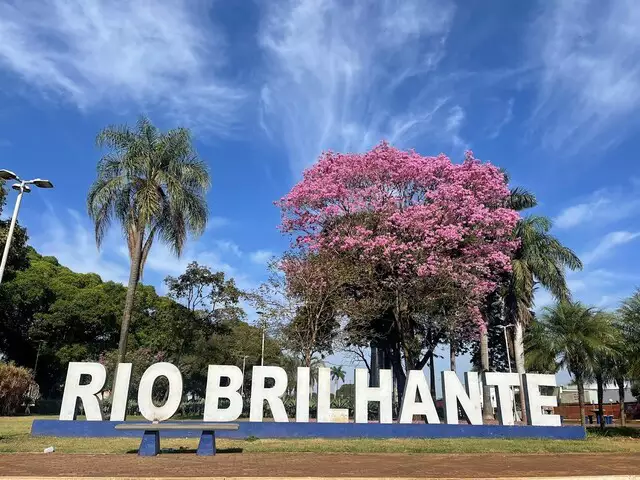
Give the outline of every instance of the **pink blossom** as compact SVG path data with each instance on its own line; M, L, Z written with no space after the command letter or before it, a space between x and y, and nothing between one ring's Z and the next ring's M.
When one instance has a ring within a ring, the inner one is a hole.
M479 309L485 296L493 290L499 277L511 268L510 259L518 245L511 235L519 217L517 212L504 207L509 190L499 169L488 163L482 163L467 151L463 164L454 164L447 156L425 157L413 151L402 151L383 142L364 154L323 153L315 164L304 172L303 179L277 203L282 211L281 231L293 235L295 248L304 249L350 252L363 261L382 265L400 278L413 279L417 277L436 281L444 279L458 287L466 300L468 320L480 326L483 320Z

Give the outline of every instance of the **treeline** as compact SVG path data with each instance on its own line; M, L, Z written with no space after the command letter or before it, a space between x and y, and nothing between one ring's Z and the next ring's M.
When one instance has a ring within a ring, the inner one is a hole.
M105 282L95 273L77 273L62 265L54 257L42 256L27 244L26 230L20 228L13 242L4 283L0 287L0 352L5 363L11 362L31 370L43 398L57 398L61 396L67 365L69 361L100 361L113 368L116 359L122 314L127 288L112 281ZM134 363L134 383L148 365L157 361L169 361L179 366L184 376L185 390L197 395L204 392L208 364L242 364L243 357L248 367L260 363L262 330L248 324L240 303L244 295L222 272L213 272L208 268L194 263L179 277L165 279L170 296L159 296L153 286L138 285L130 327L127 360ZM273 338L267 338L265 345L265 363L280 364L282 348ZM6 236L7 221L0 224L0 236ZM249 367L246 379L250 382Z

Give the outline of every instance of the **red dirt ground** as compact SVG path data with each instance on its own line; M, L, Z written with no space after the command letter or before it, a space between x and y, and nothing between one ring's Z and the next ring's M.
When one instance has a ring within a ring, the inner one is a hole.
M479 454L327 454L221 453L213 457L205 458L183 453L177 454L167 453L151 458L140 458L134 454L120 455L53 454L12 454L0 455L0 476L31 476L174 477L279 476L298 477L464 477L482 478L535 476L604 475L621 475L640 474L640 454L573 454L551 455Z

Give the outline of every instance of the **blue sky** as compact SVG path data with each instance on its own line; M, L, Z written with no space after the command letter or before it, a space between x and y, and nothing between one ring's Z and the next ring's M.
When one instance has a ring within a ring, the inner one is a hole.
M184 125L193 129L201 156L210 164L214 183L209 198L212 221L205 235L191 243L180 260L159 245L154 247L143 280L161 287L163 277L178 274L194 259L235 276L242 287L256 287L265 276L265 261L288 246L276 228L280 216L272 202L285 194L322 150L363 151L383 139L429 156L443 152L458 160L469 147L477 156L509 170L513 183L533 190L541 202L536 212L555 219L554 233L579 254L585 263L584 271L568 275L575 296L598 307L614 307L640 283L637 249L640 238L640 175L637 157L640 139L640 3L634 0L566 0L459 2L442 0L310 1L137 1L77 0L38 2L4 0L0 5L0 166L26 177L50 178L57 187L51 191L35 191L25 200L19 221L28 228L32 244L43 254L54 255L74 270L99 272L105 279L127 280L127 257L119 231L115 230L98 253L84 203L100 153L94 146L95 133L106 124L133 122L139 113L147 113L161 129ZM538 307L550 301L546 292L538 293Z

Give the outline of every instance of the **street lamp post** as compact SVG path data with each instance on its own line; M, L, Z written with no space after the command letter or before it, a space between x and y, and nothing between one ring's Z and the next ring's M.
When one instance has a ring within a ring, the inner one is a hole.
M241 388L241 396L244 397L244 386L245 370L246 358L248 358L248 355L244 355L243 357L242 370L242 376L243 380Z
M260 311L255 312L261 317L262 330L261 349L261 366L264 366L264 355L265 339L266 325L266 321L263 316L264 316L264 312Z
M513 323L508 325L500 325L499 327L503 329L504 338L505 342L505 347L506 349L509 373L512 373L511 361L510 356L508 340L507 332L507 328L515 326ZM513 393L513 406L514 418L518 418L518 412L515 399L515 393Z
M515 326L512 324L510 324L505 326L501 325L499 327L503 329L504 338L505 342L505 346L506 350L508 363L509 373L512 373L510 354L509 349L507 333L506 329L509 327Z
M23 194L31 191L30 185L34 185L40 188L53 188L53 184L49 180L45 180L38 178L26 181L22 180L14 173L8 170L0 170L0 180L14 180L18 181L12 185L13 189L19 192L14 209L6 241L1 263L0 264L0 282L1 284L9 253L11 242Z

